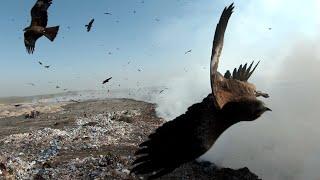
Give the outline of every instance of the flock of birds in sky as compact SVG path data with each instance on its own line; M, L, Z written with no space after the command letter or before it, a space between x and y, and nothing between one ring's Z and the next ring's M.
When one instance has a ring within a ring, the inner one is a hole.
M254 84L247 82L258 66L259 62L254 66L254 63L241 65L232 72L228 71L222 75L218 70L218 66L224 42L224 37L228 22L233 12L234 7L232 3L230 6L225 8L216 27L213 43L210 65L210 73L211 93L200 103L195 104L188 108L187 112L166 123L149 136L147 140L139 145L139 148L135 154L136 158L132 165L131 172L137 175L147 176L151 179L160 177L171 172L185 163L192 161L196 159L205 153L211 148L222 133L230 127L235 124L242 121L253 121L257 119L265 112L271 111L258 97L269 98L268 94L257 90ZM48 15L47 11L53 0L38 0L31 11L32 21L29 27L25 28L24 39L25 45L28 53L32 54L35 49L35 44L38 38L44 36L53 42L59 30L59 26L47 27ZM88 32L92 29L95 20L93 19L85 26ZM112 78L111 76L102 82L104 84L108 83ZM49 68L49 65L44 65L39 61L39 65ZM192 48L184 53L192 53ZM105 15L112 15L108 11ZM165 89L160 91L161 94ZM56 88L61 88L57 85Z
M52 0L37 0L37 1L31 10L31 22L29 26L24 29L24 42L26 49L29 54L33 54L34 50L35 52L36 41L43 36L47 38L52 42L54 41L57 35L59 30L59 26L49 27L47 27L48 19L48 9L52 3ZM85 26L87 32L90 32L93 27L95 19L93 17ZM52 66L49 65L43 65L43 63L39 61L38 62L39 64L45 68L48 69ZM184 54L186 55L192 53L192 49L188 49ZM112 15L112 13L110 12L106 12L103 14L108 15ZM137 70L138 72L142 72L142 68L138 68ZM159 22L160 20L159 18L155 18L155 21ZM112 52L108 52L108 55L112 55ZM134 15L136 12L136 10L133 10ZM61 87L57 86L55 87L58 89ZM70 25L66 28L70 29ZM35 86L34 82L31 86ZM142 3L146 3L142 0L141 2ZM116 50L121 50L118 48L116 48ZM102 84L106 83L104 80ZM164 91L162 90L159 92L161 93ZM270 26L268 29L271 30ZM184 71L187 72L186 68ZM130 64L130 61L127 63ZM32 83L28 83L29 85ZM119 86L120 88L120 83ZM63 89L66 90L68 89Z
M59 28L59 26L49 27L47 27L48 19L48 9L52 3L52 0L37 0L37 1L31 10L31 22L29 26L25 28L24 29L24 42L26 49L29 54L33 54L35 50L37 40L43 36L50 40L52 42L53 42L58 34ZM95 19L93 17L85 26L87 32L91 31L93 27ZM39 64L45 68L48 69L50 68L50 65L44 65L42 61L38 61ZM108 82L113 78L111 77L108 78L102 82L102 84L106 84ZM103 14L108 15L112 15L112 13L110 12L106 12ZM137 70L138 72L142 72L142 68L138 68ZM192 50L188 50L185 54L191 53ZM159 22L160 20L159 18L155 18L155 21ZM35 84L33 83L26 83L33 86L35 86ZM112 55L112 52L108 52L109 55ZM56 89L60 88L57 84ZM141 1L142 5L145 1ZM135 14L136 12L134 9L133 13ZM70 29L70 25L66 28ZM161 90L160 93L161 94L164 90ZM121 50L118 48L116 48L116 50ZM127 63L130 64L130 61ZM120 83L118 86L120 87ZM64 89L65 91L68 89ZM116 21L119 22L119 20Z

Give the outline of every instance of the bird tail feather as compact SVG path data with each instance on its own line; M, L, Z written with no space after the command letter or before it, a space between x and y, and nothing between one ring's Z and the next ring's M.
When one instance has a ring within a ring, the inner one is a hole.
M59 26L54 26L56 27L50 27L45 29L44 36L46 36L50 41L54 41L54 38L55 40L57 34L59 30Z

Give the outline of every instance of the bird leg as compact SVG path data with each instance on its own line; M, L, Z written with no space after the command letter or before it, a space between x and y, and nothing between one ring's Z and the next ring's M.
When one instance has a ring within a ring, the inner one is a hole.
M265 98L269 98L269 95L266 93L264 93L260 91L255 91L255 93L256 97L260 97L261 96Z

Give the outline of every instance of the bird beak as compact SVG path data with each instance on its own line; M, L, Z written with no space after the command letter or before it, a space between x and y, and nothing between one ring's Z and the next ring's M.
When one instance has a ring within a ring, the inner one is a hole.
M272 111L270 108L266 107L265 110L266 111Z
M256 97L260 97L261 96L265 98L269 98L270 97L269 94L259 91L254 92L256 93Z

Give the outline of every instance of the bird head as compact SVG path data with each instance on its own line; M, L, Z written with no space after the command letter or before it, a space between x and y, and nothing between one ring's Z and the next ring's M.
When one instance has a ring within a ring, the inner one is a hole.
M270 108L266 107L264 103L261 101L257 99L253 98L244 98L246 99L241 99L237 101L227 103L221 110L223 116L227 119L231 121L237 121L235 122L244 121L252 121L257 119L264 113L268 111L272 111Z

